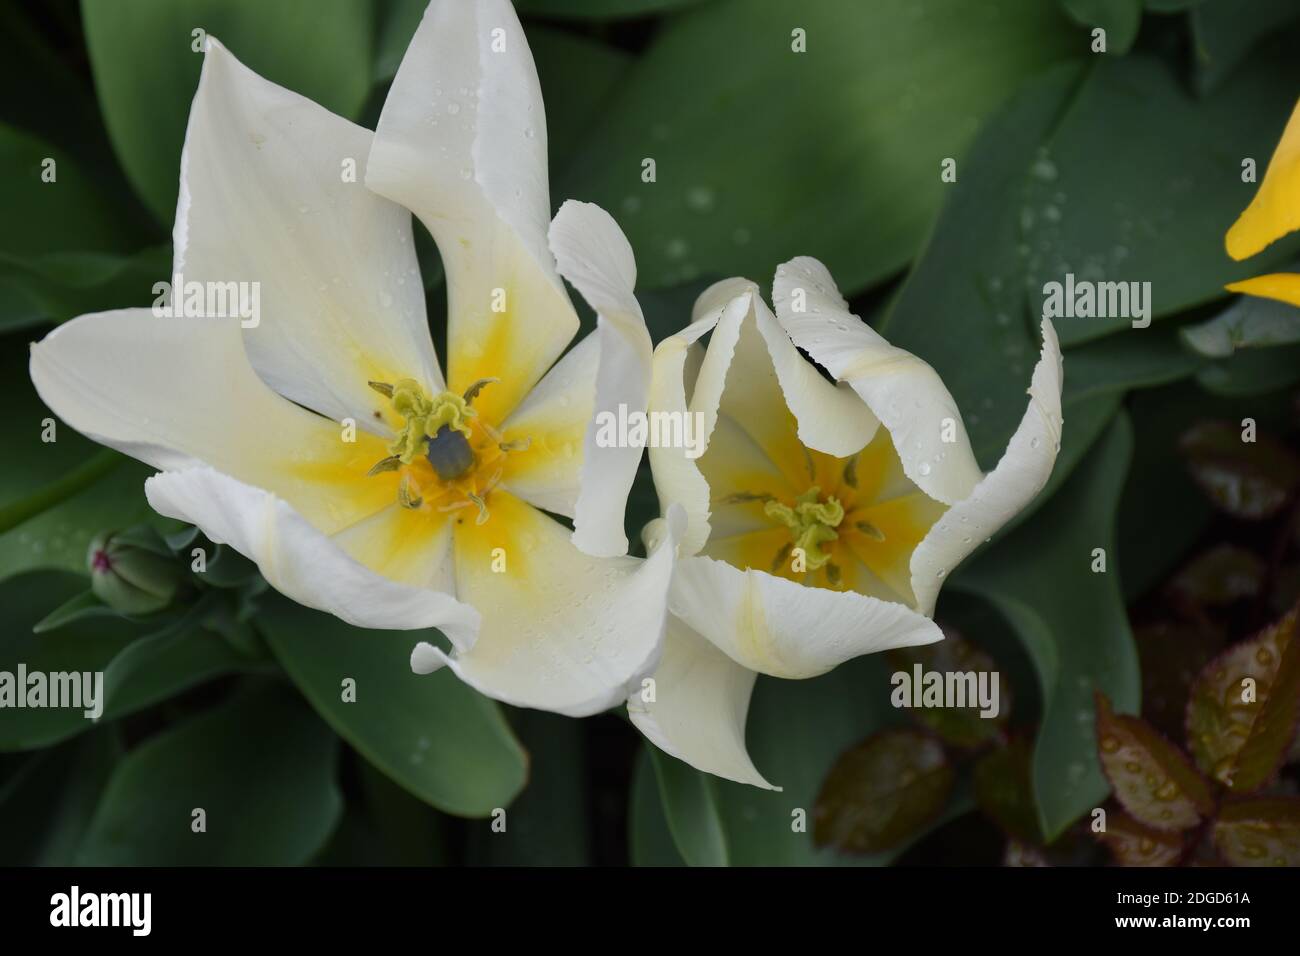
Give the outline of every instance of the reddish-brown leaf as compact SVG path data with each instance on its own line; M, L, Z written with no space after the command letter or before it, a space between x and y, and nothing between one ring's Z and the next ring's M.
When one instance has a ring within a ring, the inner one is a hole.
M1229 648L1205 667L1189 695L1186 723L1188 744L1199 768L1236 792L1250 793L1268 784L1287 757L1300 711L1300 641L1294 640L1300 608L1296 608L1255 637Z
M1254 797L1229 802L1222 809L1215 823L1213 833L1215 846L1226 861L1238 866L1300 866L1300 797Z
M1163 831L1146 826L1121 811L1113 811L1108 815L1106 831L1096 834L1098 839L1109 848L1116 863L1122 866L1139 867L1166 867L1176 865L1184 853L1185 844L1183 835L1177 832Z
M1099 692L1096 696L1098 746L1100 762L1119 802L1137 820L1158 830L1175 831L1192 828L1213 809L1214 801L1208 784L1197 772L1185 755L1149 724L1138 717L1113 714L1109 700Z
M955 774L940 743L931 736L912 730L889 730L876 733L840 756L825 779L814 806L814 841L817 846L829 845L849 853L875 853L898 846L918 834L942 813L952 789Z

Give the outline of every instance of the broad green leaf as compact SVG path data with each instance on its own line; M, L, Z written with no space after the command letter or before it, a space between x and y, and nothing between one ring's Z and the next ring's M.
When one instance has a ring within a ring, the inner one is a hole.
M1137 37L1143 10L1142 0L1061 0L1065 9L1076 22L1090 29L1097 28L1105 29L1106 35L1105 54L1110 55L1122 55L1129 51Z
M825 780L814 807L814 840L818 846L829 846L848 853L865 854L884 852L906 844L929 828L941 816L954 787L955 772L938 740L916 730L882 730L839 756Z
M1248 440L1246 428L1237 424L1221 422L1202 422L1185 431L1179 441L1180 451L1194 480L1208 498L1222 511L1233 517L1246 520L1262 520L1276 515L1287 503L1292 493L1300 484L1300 458L1287 447L1272 437L1252 431L1252 440Z
M1210 363L1198 373L1197 380L1207 391L1226 397L1248 397L1264 395L1291 386L1300 381L1300 346L1287 345L1273 348L1237 351L1230 358Z
M375 83L381 84L391 80L395 75L406 52L411 39L429 4L424 0L376 0L378 22L373 69Z
M1214 842L1221 855L1231 864L1241 866L1300 866L1300 798L1260 797L1229 802L1220 812L1213 829Z
M724 847L677 847L683 859L725 860L731 865L885 865L905 846L869 856L846 856L815 847L812 837L813 809L823 781L840 754L877 730L901 721L900 713L888 704L890 691L885 662L879 655L856 659L819 678L804 680L782 680L760 677L751 703L747 729L748 747L755 764L783 792L773 792L714 778L680 766L677 770L704 778L697 786L660 786L664 814L674 838L681 841L683 834L703 832L711 843L717 839L713 821L721 826ZM936 825L971 808L969 796L959 792ZM711 802L710 808L697 806L700 800Z
M1235 645L1204 667L1189 697L1186 723L1189 746L1200 768L1234 791L1247 794L1269 783L1285 760L1300 717L1300 642L1295 637L1300 609L1293 609L1275 624L1248 640Z
M1040 844L1042 840L1037 811L1034 804L1031 762L1032 758L1032 745L1026 738L1018 737L1006 746L994 749L982 757L973 769L973 793L978 807L1013 840L1032 845Z
M285 866L306 863L325 843L339 820L343 804L335 778L338 753L338 740L298 697L278 683L256 683L217 707L157 734L131 751L116 767L76 857L77 865L200 865ZM195 810L203 810L206 832L196 832Z
M72 155L30 134L0 123L0 168L6 172L0 179L0 204L6 211L0 235L0 253L24 259L67 250L111 252L122 240L129 242L140 238L138 233L124 232L120 221L124 210L99 188L99 183L83 174Z
M1096 728L1101 767L1112 786L1116 799L1139 822L1158 830L1179 831L1191 829L1214 810L1214 798L1209 786L1182 752L1145 721L1138 717L1114 713L1105 695L1099 691L1096 696Z
M938 371L959 405L979 463L987 470L995 466L1026 410L1025 392L1041 346L1038 324L1041 302L1027 286L1019 212L1038 145L1047 138L1078 82L1078 68L1064 66L1033 82L987 125L969 153L921 257L883 320L881 330L892 342L921 356ZM1173 336L1156 329L1144 329L1066 352L1062 447L1050 486L1036 500L1047 501L1113 416L1124 389L1160 384L1192 373L1201 360L1185 355Z
M132 185L160 223L171 224L176 206L180 156L187 118L202 62L202 47L192 32L200 29L219 40L253 71L346 117L355 117L365 103L372 76L374 15L366 0L125 0L83 0L82 11L86 41L96 89L112 143Z
M552 179L556 179L579 148L587 133L601 118L609 107L610 97L635 60L622 50L570 32L545 27L529 26L526 33L545 100L549 160Z
M201 628L202 609L134 621L119 617L82 618L55 629L33 634L32 627L52 609L85 589L84 578L61 572L37 572L14 577L0 585L0 602L8 611L8 626L0 636L0 669L13 674L21 662L29 673L102 673L102 722L133 713L214 677L245 668L248 663L218 636ZM95 723L83 714L88 707L0 708L0 750L25 750L44 746L91 729Z
M1116 863L1122 866L1164 867L1177 865L1185 850L1183 835L1176 832L1162 831L1146 826L1120 811L1112 811L1107 818L1106 829L1096 836L1110 850Z
M1194 604L1210 607L1228 605L1240 600L1257 597L1263 587L1267 570L1263 560L1253 552L1233 544L1220 544L1197 556L1180 571L1170 585L1174 592Z
M1196 86L1203 92L1218 88L1240 65L1244 69L1254 48L1278 34L1289 23L1300 17L1300 8L1291 0L1204 0L1191 11L1191 17Z
M1222 296L1225 283L1266 271L1269 264L1293 259L1297 240L1284 241L1247 263L1234 263L1224 252L1223 235L1249 201L1257 187L1242 182L1241 157L1269 154L1293 105L1292 91L1300 78L1300 66L1292 56L1260 57L1215 93L1198 100L1186 91L1174 67L1152 57L1095 58L1094 65L1034 157L1026 157L1024 189L1013 208L1019 219L1029 289L1042 291L1048 282L1066 283L1068 274L1087 282L1148 282L1150 317L1159 318ZM1063 343L1073 344L1124 329L1127 336L1145 334L1149 329L1130 328L1137 315L1106 318L1063 318L1056 323ZM1030 300L1042 307L1041 294Z
M533 15L547 17L600 20L612 20L633 17L655 15L680 9L704 2L704 0L515 0L516 9L522 15Z
M710 775L699 772L652 746L649 751L663 805L670 810L667 820L675 845L687 864L694 866L724 866L729 864L729 851L725 826L721 818L717 790L718 781Z
M629 855L633 866L684 866L685 862L677 849L660 799L656 771L652 764L651 745L646 744L639 752L634 770L629 809Z
M1034 517L959 571L949 585L989 601L1015 629L1034 664L1040 686L1042 717L1035 745L1033 779L1043 834L1050 842L1073 821L1100 803L1108 788L1097 761L1092 716L1092 693L1099 688L1126 710L1136 709L1139 683L1137 658L1118 585L1119 563L1114 544L1115 511L1134 442L1126 416L1119 417L1062 488ZM1099 547L1106 554L1106 572L1093 573Z
M1208 321L1179 329L1184 341L1197 352L1210 358L1228 358L1238 349L1263 348L1300 342L1300 310L1289 304L1260 297L1241 295L1219 315Z
M87 574L87 549L93 537L101 531L148 521L163 530L177 523L161 517L149 508L143 492L143 482L153 470L112 453L105 453L109 470L100 477L92 473L78 490L0 534L0 580L31 570L59 570ZM30 512L33 499L23 501ZM87 476L73 472L79 478Z
M583 750L583 721L539 711L511 709L510 723L528 754L528 784L507 810L507 831L494 833L488 821L471 823L468 853L470 865L553 866L580 866L590 863L589 829L593 811L586 760Z
M849 294L900 269L914 255L944 192L939 169L945 158L960 158L981 122L1024 78L1072 54L1083 55L1082 36L1055 5L1035 0L991 0L976 5L958 0L827 0L793 9L782 0L722 0L702 4L668 19L633 67L554 193L596 201L617 216L637 253L640 288L667 286L707 275L748 275L765 285L777 264L799 253L821 258ZM647 158L655 162L654 182L641 179ZM798 30L804 31L807 52L795 52Z
M947 706L914 708L907 714L950 746L972 748L998 739L1007 723L1011 710L1011 687L992 657L950 628L944 627L945 640L931 644L891 650L885 656L896 672L914 676L918 667L921 674L934 673L944 675L951 673L999 674L997 713L989 717L981 717L981 704L974 695L969 698L965 707ZM921 681L913 680L915 688Z
M414 675L410 668L410 651L422 635L400 631L371 631L352 627L332 616L303 608L280 598L266 601L256 623L278 661L322 717L366 759L412 793L446 813L475 817L489 816L496 807L507 808L526 783L527 759L496 704L466 686L448 668L429 676ZM345 701L345 681L355 681L355 701Z
M1145 0L1144 6L1146 10L1158 13L1178 13L1186 11L1206 1L1207 0Z
M101 728L75 741L35 753L0 788L0 865L69 866L120 753L120 745L111 728Z
M38 324L63 322L79 315L150 304L153 283L167 275L171 265L171 246L150 246L129 254L69 251L22 258L0 252L0 331L7 332Z

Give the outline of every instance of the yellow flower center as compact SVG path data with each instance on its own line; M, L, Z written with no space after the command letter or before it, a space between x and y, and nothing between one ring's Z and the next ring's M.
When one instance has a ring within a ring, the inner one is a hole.
M432 397L413 379L403 379L394 383L370 382L371 387L390 399L393 410L403 421L388 449L391 454L371 467L369 475L392 471L401 472L396 497L404 509L449 512L473 506L478 509L476 523L481 525L489 519L488 497L501 480L506 453L527 448L529 439L508 442L471 407L476 394L497 379L480 379L461 395L446 391Z

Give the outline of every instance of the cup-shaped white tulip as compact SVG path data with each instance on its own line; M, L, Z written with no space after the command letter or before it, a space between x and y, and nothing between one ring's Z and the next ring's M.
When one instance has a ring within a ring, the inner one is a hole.
M422 647L412 661L419 671L446 662L468 683L503 701L577 715L597 712L624 698L660 655L672 544L642 561L627 557L622 512L640 450L596 448L594 414L604 408L646 407L651 343L632 291L636 272L629 245L611 218L595 206L567 202L549 225L545 122L537 78L522 30L507 0L436 0L427 10L396 77L375 135L258 76L210 39L182 155L173 272L198 289L247 281L260 290L260 319L161 317L143 308L83 316L56 330L32 349L31 377L45 402L76 430L161 469L145 486L155 510L192 523L253 559L275 589L362 627L443 629L453 651ZM439 244L449 289L448 370L445 378L431 343L408 209L419 215ZM598 312L598 329L561 357L579 327L560 275L566 276ZM573 533L545 512L574 518Z
M1061 360L1054 329L1045 321L1043 351L1029 386L1030 405L1000 464L986 477L978 469L953 399L929 365L888 343L850 312L819 263L801 258L780 267L774 289L775 317L751 282L727 279L702 293L691 326L660 344L654 355L651 410L702 414L708 443L697 461L675 448L651 448L650 457L661 505L683 507L688 518L670 596L669 635L652 685L628 698L630 718L659 747L700 769L736 781L769 787L744 748L745 722L756 673L795 679L817 676L858 655L942 639L930 615L943 580L958 562L1026 505L1047 482L1059 447ZM799 354L798 344L838 380L833 384ZM661 523L646 530L652 542L667 530ZM707 350L698 340L710 332Z

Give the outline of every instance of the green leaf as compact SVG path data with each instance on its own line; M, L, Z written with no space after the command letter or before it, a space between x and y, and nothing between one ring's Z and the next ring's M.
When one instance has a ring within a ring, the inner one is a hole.
M335 779L339 745L333 734L301 701L278 684L257 684L213 709L154 736L129 753L115 769L76 858L77 865L200 865L285 866L306 863L325 843L339 820L343 804ZM206 833L192 830L198 808L205 812Z
M1289 54L1259 58L1216 92L1199 100L1187 93L1173 67L1149 56L1098 59L1034 159L1028 162L1021 201L1017 203L1030 290L1042 290L1048 282L1064 283L1068 273L1080 280L1149 283L1151 316L1157 319L1222 296L1225 283L1263 272L1268 264L1293 259L1297 240L1284 241L1250 263L1234 263L1224 252L1223 235L1249 201L1256 187L1242 182L1241 156L1267 155L1292 107L1291 90L1300 79L1300 66ZM1130 316L1107 318L1062 318L1057 324L1063 343L1073 344L1124 329L1134 337L1150 330L1130 328Z
M1142 17L1142 0L1061 0L1065 9L1076 22L1088 28L1103 28L1106 32L1106 55L1123 55L1129 51L1137 37Z
M704 0L516 0L515 6L521 15L534 15L546 17L601 20L612 20L660 14L699 4Z
M546 104L546 121L550 170L562 170L582 144L582 140L609 107L609 100L618 83L624 78L634 59L622 50L566 31L529 25L526 32Z
M1105 695L1099 691L1096 696L1096 728L1101 767L1112 785L1115 797L1136 820L1157 830L1180 831L1192 828L1213 811L1214 799L1209 786L1179 749L1139 717L1115 714Z
M652 747L647 743L639 752L634 770L629 811L629 854L633 866L682 866L686 865L675 845L662 804L657 783L657 773L652 764Z
M1300 798L1260 797L1229 802L1221 811L1214 825L1213 837L1216 848L1229 863L1239 866L1300 866Z
M1185 850L1184 836L1176 832L1161 831L1144 825L1116 809L1107 816L1106 829L1096 836L1110 850L1116 863L1122 866L1164 867L1177 865Z
M507 807L525 785L527 758L496 704L461 683L448 668L427 677L413 674L409 664L411 649L427 633L364 630L350 626L330 615L312 611L278 598L265 602L257 623L280 664L324 719L366 759L412 793L446 813L475 817L489 816L496 807ZM355 680L355 702L344 701L344 681Z
M1196 87L1203 92L1217 88L1246 60L1257 44L1276 35L1283 27L1300 16L1300 11L1292 0L1253 0L1246 6L1240 0L1203 0L1191 13Z
M1274 348L1238 351L1229 358L1209 364L1198 373L1197 380L1207 391L1227 397L1264 395L1293 385L1300 380L1300 346L1280 346Z
M120 744L111 729L102 728L68 744L38 752L0 786L0 865L69 866L120 753Z
M0 315L0 331L13 331L39 324L62 322L83 314L149 305L152 284L170 271L172 247L168 246L149 246L131 254L71 251L22 258L0 253L0 302L7 303Z
M1056 6L1037 0L992 0L976 5L957 0L826 0L792 10L782 0L720 0L692 8L668 20L631 71L554 193L596 201L616 215L636 250L641 288L656 288L711 274L748 275L765 282L776 264L799 252L823 259L847 294L885 277L909 262L941 199L940 163L961 155L983 119L1027 76L1081 49L1079 36ZM795 28L806 31L807 53L793 52ZM656 161L656 181L641 181L645 158Z
M1121 415L1063 487L1036 515L955 575L950 586L989 601L1016 630L1037 671L1042 701L1042 718L1034 749L1033 782L1044 837L1052 841L1074 820L1100 803L1108 788L1097 761L1092 722L1092 690L1101 689L1125 709L1137 708L1139 680L1137 658L1119 589L1114 542L1115 510L1132 449L1132 433L1126 417ZM1104 548L1108 560L1106 573L1092 572L1095 548Z
M1187 430L1180 438L1180 450L1192 477L1204 493L1222 511L1236 518L1247 520L1263 520L1276 515L1287 503L1291 495L1300 483L1300 459L1288 448L1268 435L1254 434L1253 440L1247 441L1244 428L1224 422L1203 422Z
M980 703L974 699L968 700L966 707L925 707L909 710L911 717L950 746L972 748L999 739L1010 715L1012 698L1009 684L991 656L945 625L944 640L932 644L891 650L885 655L893 668L911 675L918 665L923 673L996 673L1000 675L997 713L990 717L982 717Z
M895 344L921 356L939 372L960 408L978 460L986 470L995 466L1026 410L1025 391L1041 346L1036 315L1041 312L1041 299L1033 298L1027 282L1019 212L1039 144L1048 138L1079 80L1077 67L1062 67L1033 82L987 125L966 159L921 258L905 282L882 323L881 331ZM1066 352L1062 448L1049 486L1036 501L1047 502L1118 410L1120 395L1128 388L1153 386L1191 374L1202 360L1184 353L1174 336L1154 328L1127 333L1121 341L1101 341Z
M1214 358L1227 358L1240 348L1263 348L1300 342L1300 310L1289 304L1261 297L1241 295L1229 307L1213 319L1180 329L1183 340L1193 349L1203 355Z
M0 585L0 603L8 609L8 626L0 636L0 669L15 674L19 663L25 664L28 673L103 673L101 722L128 715L214 677L248 666L223 640L199 627L203 608L136 621L120 617L81 617L56 629L34 634L31 627L45 617L50 609L85 591L84 578L65 573L39 572L13 577ZM95 724L83 714L87 708L8 708L0 709L0 750L21 750L43 747L91 729Z
M843 852L859 854L878 853L899 847L920 835L940 818L954 787L955 772L938 740L915 730L889 730L879 732L841 755L825 779L814 809L814 840L818 846L831 846Z
M823 781L840 754L878 729L901 721L900 713L890 706L886 663L880 655L856 659L823 676L807 680L780 680L760 676L750 707L747 731L748 747L755 764L782 792L768 791L715 778L678 765L673 771L702 778L691 787L676 781L660 787L664 815L683 859L740 865L885 865L905 847L866 856L843 856L815 846L810 831L812 811ZM951 819L971 808L969 796L959 792L936 823ZM704 834L705 846L681 845L687 834ZM673 766L672 758L662 758L661 766ZM716 845L719 826L724 846Z
M421 21L428 4L425 0L377 0L378 24L373 70L375 83L380 84L391 80L395 75L406 52L413 34Z
M253 71L343 116L355 119L366 101L372 76L374 18L370 4L362 0L188 0L82 0L82 17L95 85L112 143L132 185L159 222L169 224L174 216L185 127L202 60L202 52L195 52L193 30L200 29L217 38Z
M584 723L575 719L539 711L511 709L510 721L528 754L529 780L525 789L509 808L505 833L496 833L485 823L471 826L468 853L470 865L549 866L581 866L590 863L589 827L592 815L591 794L582 738Z
M1286 758L1300 718L1300 643L1295 638L1300 609L1292 609L1285 617L1253 638L1233 646L1205 667L1191 691L1186 720L1188 743L1199 767L1235 792L1250 793L1270 783Z
M39 634L57 629L66 625L85 618L103 617L116 618L124 615L102 602L92 591L88 590L77 594L60 605L32 626L33 633Z
M667 823L676 846L687 864L693 866L724 866L730 864L725 826L720 816L717 788L718 779L700 772L652 747L649 751L663 806L669 809Z

